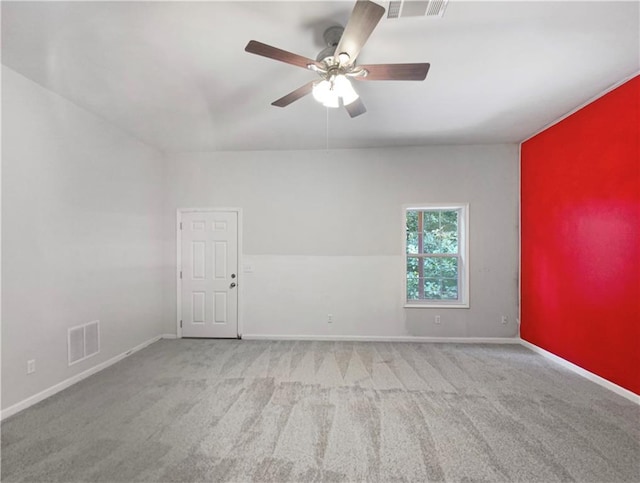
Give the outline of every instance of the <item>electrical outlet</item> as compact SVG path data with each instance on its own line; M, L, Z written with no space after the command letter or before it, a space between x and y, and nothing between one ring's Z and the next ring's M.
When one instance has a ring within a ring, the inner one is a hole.
M332 314L328 314L327 318L327 322L329 323L333 323L333 316Z
M436 324L440 324L441 322L441 316L439 315L435 315L434 319L434 323Z
M32 374L35 372L36 368L35 363L37 362L34 360L28 360L27 363L27 375Z
M508 317L505 315L504 314L501 318L502 325L503 324L507 324L508 322Z

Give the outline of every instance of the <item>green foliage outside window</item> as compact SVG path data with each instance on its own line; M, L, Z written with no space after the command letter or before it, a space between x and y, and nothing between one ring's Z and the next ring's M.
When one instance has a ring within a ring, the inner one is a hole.
M459 212L455 210L409 210L407 214L406 239L407 255L407 300L457 300L459 296L458 276L459 270L458 264L459 246ZM422 230L418 229L422 224Z

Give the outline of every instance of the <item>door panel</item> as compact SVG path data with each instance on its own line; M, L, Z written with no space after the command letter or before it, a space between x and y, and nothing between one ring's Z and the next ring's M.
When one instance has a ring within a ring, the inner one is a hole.
M227 323L227 293L223 292L216 292L214 295L214 322L219 324L220 323Z
M206 300L206 292L192 292L192 317L191 322L194 323L205 324Z
M238 221L236 212L224 212L188 212L182 214L181 246L182 274L181 287L182 337L236 338L238 333L237 325L238 303L237 283L238 253Z
M192 241L191 245L192 263L192 280L205 280L205 264L206 242L202 241Z
M218 241L213 244L213 271L215 279L225 279L228 277L227 268L227 243Z

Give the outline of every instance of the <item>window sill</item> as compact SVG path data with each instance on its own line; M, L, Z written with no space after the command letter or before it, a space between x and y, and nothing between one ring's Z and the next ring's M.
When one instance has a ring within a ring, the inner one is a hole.
M411 304L405 303L403 308L418 309L444 309L442 308L449 309L469 309L470 307L468 303L464 304L465 303L459 304L437 304L415 303Z

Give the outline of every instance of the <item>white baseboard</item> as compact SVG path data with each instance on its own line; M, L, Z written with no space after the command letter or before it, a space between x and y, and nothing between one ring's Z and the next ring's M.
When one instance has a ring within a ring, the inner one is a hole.
M166 333L168 334L162 334L161 337L163 339L176 339L177 337L177 335L176 334L172 334Z
M65 389L98 372L103 370L121 360L163 338L163 336L156 336L114 357L48 388L15 404L5 409L0 412L0 420L3 420Z
M545 357L599 385L614 392L623 397L639 405L640 405L640 396L631 391L624 388L573 363L568 361L525 340L521 339L520 340L521 345Z
M369 336L347 335L288 335L266 334L242 334L242 340L289 340L312 341L341 341L374 342L412 342L416 343L420 342L443 343L474 343L497 344L519 344L521 339L515 338L481 337L432 337L410 336Z

